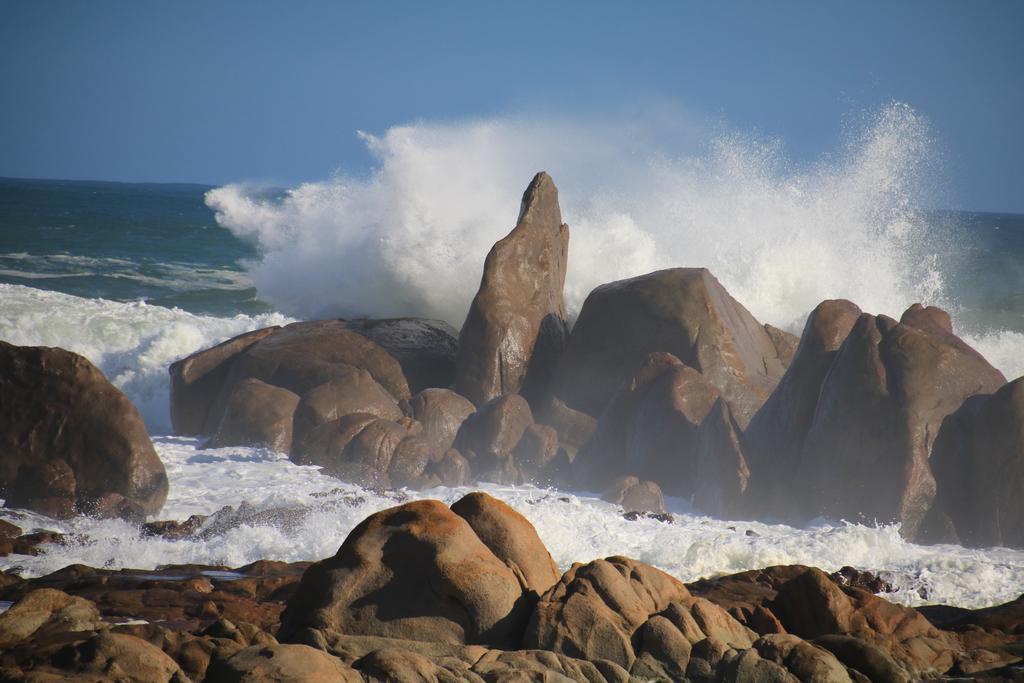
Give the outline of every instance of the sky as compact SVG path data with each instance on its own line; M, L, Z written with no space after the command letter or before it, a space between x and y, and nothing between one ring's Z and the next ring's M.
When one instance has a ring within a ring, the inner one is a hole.
M478 3L474 2L149 2L9 0L0 4L0 176L219 184L247 180L290 183L323 178L336 171L365 172L374 161L356 131L381 134L398 124L470 120L531 113L625 121L652 108L677 111L781 142L797 163L811 163L836 149L850 120L895 101L906 103L927 120L946 178L938 203L946 208L1024 212L1024 2L559 2Z

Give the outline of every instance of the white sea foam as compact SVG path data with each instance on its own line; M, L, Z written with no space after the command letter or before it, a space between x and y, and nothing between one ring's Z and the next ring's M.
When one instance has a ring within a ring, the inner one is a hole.
M778 564L803 563L833 571L844 565L879 571L898 588L889 598L910 605L934 602L970 607L996 604L1016 598L1024 584L1024 551L912 545L900 538L897 528L823 523L803 529L758 523L722 521L694 514L683 501L669 501L675 516L672 525L649 519L628 522L617 507L591 496L523 487L485 485L479 487L505 500L531 520L563 571L572 563L620 553L648 562L686 580ZM155 442L171 479L170 497L159 517L184 519L193 514L209 514L224 506L247 502L258 511L284 507L306 513L298 520L249 522L223 533L212 533L203 540L172 541L142 536L136 528L122 521L81 519L58 522L20 511L0 509L0 516L28 529L42 527L77 535L80 539L66 546L50 545L42 555L0 557L0 567L35 577L76 562L101 567L155 568L163 564L192 563L238 566L260 559L313 560L333 555L351 529L368 515L398 501L319 474L316 468L293 465L284 455L248 448L198 450L193 439L162 437ZM452 503L471 489L438 489L409 497L434 497Z
M838 153L809 168L793 169L779 143L729 133L713 135L689 123L667 132L663 120L616 125L524 117L449 124L421 124L391 128L381 136L363 135L379 166L369 178L341 176L292 188L281 197L270 197L254 188L234 184L208 192L207 201L223 227L260 243L265 257L250 270L261 295L287 314L299 316L366 313L377 315L422 314L460 325L477 285L485 253L514 223L521 191L536 170L547 169L559 185L563 213L572 233L566 293L570 308L577 310L588 292L597 284L670 266L708 266L735 296L764 321L792 328L823 298L847 297L867 310L897 315L914 300L941 304L945 294L933 253L944 246L925 239L929 228L918 211L931 171L927 125L908 106L895 104L882 110Z
M22 286L0 284L0 339L18 345L57 346L82 354L98 366L138 407L151 433L166 433L170 431L168 366L172 362L191 353L248 330L290 321L280 314L250 316L242 315L226 318L196 315L180 310L148 305L142 302L126 303L84 298Z

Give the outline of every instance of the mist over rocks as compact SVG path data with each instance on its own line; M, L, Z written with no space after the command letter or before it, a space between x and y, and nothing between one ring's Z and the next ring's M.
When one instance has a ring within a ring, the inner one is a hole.
M57 348L15 346L0 341L0 492L7 506L35 510L60 519L82 513L138 519L160 511L168 494L168 477L136 408L93 364L80 355Z

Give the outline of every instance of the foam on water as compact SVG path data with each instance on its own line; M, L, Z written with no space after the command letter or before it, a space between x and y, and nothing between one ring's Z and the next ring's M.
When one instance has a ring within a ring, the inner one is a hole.
M531 520L563 571L573 562L620 554L638 558L686 580L778 564L803 563L833 571L846 564L882 572L898 590L887 597L909 605L936 602L975 608L1017 598L1024 583L1024 551L1001 549L974 550L953 546L919 546L902 541L896 527L871 528L855 524L821 523L804 529L750 522L728 522L694 514L682 500L669 501L675 517L671 525L648 518L630 522L622 517L621 509L592 496L525 487L479 486L510 504ZM0 567L30 576L42 575L72 563L111 568L128 567L147 569L174 563L198 563L236 567L259 559L314 560L333 555L351 529L371 513L396 504L405 497L435 497L451 504L471 489L446 489L382 496L319 474L317 468L294 465L283 455L252 448L198 450L196 440L161 436L155 444L167 467L171 483L169 500L159 517L184 519L193 514L211 514L224 505L249 504L255 511L290 510L218 533L213 520L206 522L204 539L172 541L142 536L136 527L121 521L82 518L59 522L21 511L0 509L0 515L27 530L41 526L75 536L68 546L49 545L43 555L0 558Z
M82 354L99 367L109 379L125 393L139 409L151 433L170 433L168 367L170 363L195 351L251 329L290 322L285 316L278 314L252 316L240 315L226 318L195 315L181 310L149 305L143 302L126 303L84 298L17 285L0 284L0 339L16 345L57 346Z
M792 329L824 298L846 297L866 310L898 315L911 302L948 303L936 255L949 246L935 241L920 212L932 174L929 133L922 119L906 105L892 104L851 134L841 151L808 168L795 168L778 142L686 124L668 134L663 120L637 120L626 126L542 118L505 118L449 124L422 123L392 128L381 136L363 135L379 166L369 178L338 176L271 196L254 188L235 184L208 192L207 202L225 228L259 243L264 257L249 269L261 295L285 313L302 317L326 314L426 315L461 325L489 247L513 226L523 188L536 170L547 169L559 185L563 213L572 233L566 292L569 308L577 311L587 293L598 284L671 266L708 266L759 319Z

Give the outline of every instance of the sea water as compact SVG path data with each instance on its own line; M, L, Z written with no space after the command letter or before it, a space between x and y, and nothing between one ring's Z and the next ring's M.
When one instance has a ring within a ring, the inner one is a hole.
M896 316L916 300L950 309L956 330L1010 378L1024 375L1024 216L926 210L929 177L927 129L913 111L897 104L882 111L836 155L795 171L775 145L734 135L718 136L692 155L660 156L604 129L510 119L396 128L366 141L379 163L373 173L284 188L0 180L0 339L16 344L60 346L88 356L139 407L170 477L170 493L161 520L215 513L226 505L267 513L225 525L226 512L208 521L199 539L173 541L144 536L136 527L117 520L52 520L27 511L0 509L0 516L28 530L46 528L68 534L68 544L46 546L42 555L0 557L0 568L35 577L75 562L101 567L153 568L170 562L238 566L259 559L316 560L333 554L349 531L368 514L410 498L428 496L452 502L471 489L448 489L380 495L295 465L282 455L255 448L201 449L199 440L170 436L167 366L176 359L250 329L324 315L425 315L460 324L477 285L485 253L514 223L521 191L535 170L548 169L558 183L563 214L571 232L567 301L572 317L593 285L667 266L707 266L759 319L798 333L808 312L823 298L848 297L868 311ZM897 588L892 598L908 605L935 602L976 608L1014 599L1024 588L1024 551L916 545L902 541L897 527L819 519L803 528L709 518L682 500L668 500L673 522L623 519L621 510L590 493L481 484L530 518L560 566L614 554L638 557L685 580L777 564L806 563L831 571L847 564L881 573Z

